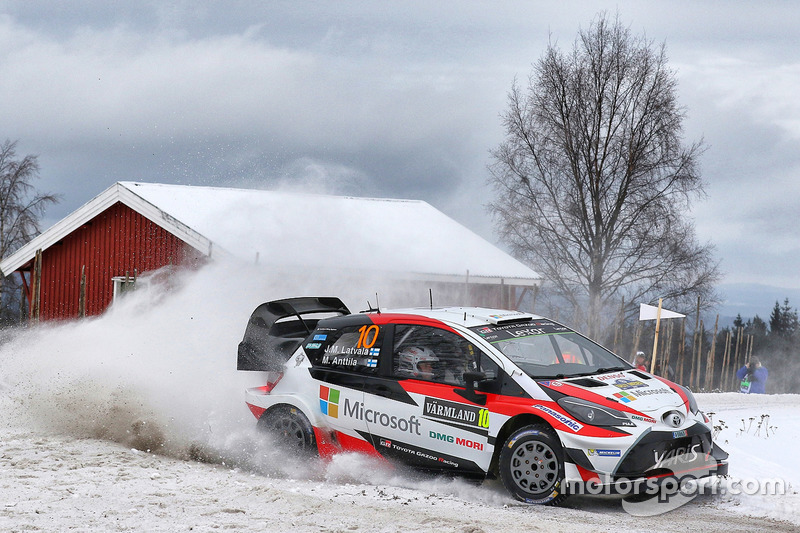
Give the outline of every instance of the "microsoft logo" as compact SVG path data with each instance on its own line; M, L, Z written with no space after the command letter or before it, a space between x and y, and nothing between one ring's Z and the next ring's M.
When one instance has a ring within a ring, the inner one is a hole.
M334 418L338 418L339 399L340 391L321 385L320 388L320 407L323 414Z
M628 403L637 399L637 398L629 393L625 392L621 392L613 394L613 396L619 399L625 403Z

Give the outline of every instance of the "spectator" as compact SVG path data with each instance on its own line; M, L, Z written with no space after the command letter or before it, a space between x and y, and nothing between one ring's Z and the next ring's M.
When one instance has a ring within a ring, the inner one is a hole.
M641 351L637 351L634 364L637 369L643 371L648 371L646 357L645 353Z
M765 386L768 376L768 370L762 366L760 360L755 357L751 357L749 363L738 370L736 375L740 382L740 392L752 394L766 394Z

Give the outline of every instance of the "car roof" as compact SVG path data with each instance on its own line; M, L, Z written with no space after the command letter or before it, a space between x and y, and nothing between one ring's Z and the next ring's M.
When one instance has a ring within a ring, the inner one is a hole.
M477 307L435 307L433 308L416 308L381 310L382 313L403 314L422 316L451 324L455 324L465 327L472 327L492 324L497 325L514 322L533 320L539 320L545 318L538 315L518 311Z

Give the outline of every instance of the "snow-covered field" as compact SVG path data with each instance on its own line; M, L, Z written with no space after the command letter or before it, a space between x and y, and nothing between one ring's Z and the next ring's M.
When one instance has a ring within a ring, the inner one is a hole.
M243 404L243 388L254 385L252 374L235 372L235 351L251 309L265 299L301 294L336 294L309 286L281 288L236 283L223 271L206 267L162 299L162 291L139 295L98 319L36 328L7 338L0 347L0 531L215 531L225 529L268 529L274 531L433 531L470 533L504 531L784 531L800 531L800 473L800 395L746 396L732 393L697 395L702 409L711 415L719 431L717 442L730 453L730 478L723 480L717 494L702 494L676 510L653 516L631 516L619 498L572 497L560 508L521 505L508 497L498 483L477 484L457 479L423 477L395 471L357 455L343 455L328 463L317 461L301 463L276 453L254 430L255 421ZM761 494L778 486L784 494Z

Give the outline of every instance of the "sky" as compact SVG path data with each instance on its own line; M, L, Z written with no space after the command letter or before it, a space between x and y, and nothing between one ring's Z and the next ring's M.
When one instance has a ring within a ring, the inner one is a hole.
M524 83L550 40L568 50L580 28L587 28L599 11L616 12L632 32L666 45L670 64L677 74L679 102L686 107L685 142L704 141L707 149L699 159L708 197L695 202L692 213L700 240L714 243L726 284L755 283L799 290L800 231L796 222L800 195L800 52L800 5L790 1L497 1L387 2L229 1L223 2L99 1L60 2L0 0L0 140L17 141L17 155L37 155L41 168L38 187L63 198L45 214L45 227L60 219L115 182L124 180L199 185L287 189L333 194L423 199L492 242L498 243L486 206L493 194L487 183L490 152L504 140L500 117L515 78Z

